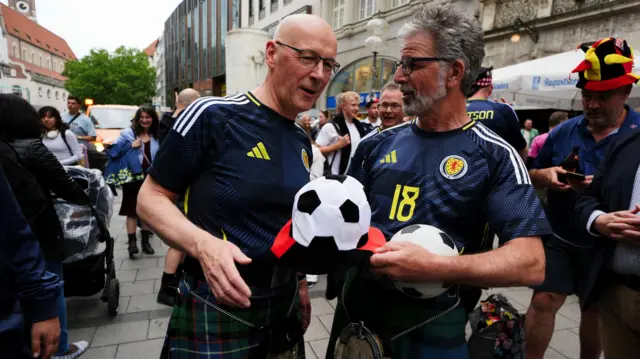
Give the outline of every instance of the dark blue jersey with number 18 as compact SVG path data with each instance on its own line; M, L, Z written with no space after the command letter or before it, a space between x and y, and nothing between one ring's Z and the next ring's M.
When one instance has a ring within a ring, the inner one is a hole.
M518 151L524 149L527 145L520 131L519 120L514 110L509 105L495 102L483 99L469 99L467 103L467 113L472 121L479 121L498 135Z
M462 255L476 253L490 247L491 242L484 242L486 223L498 234L501 244L517 238L545 235L551 232L543 210L529 178L527 171L516 150L497 135L479 122L471 122L462 128L445 132L425 132L413 123L396 132L381 133L371 138L370 151L365 155L361 170L355 174L364 186L372 210L371 225L380 229L387 239L405 227L416 224L433 225L449 235ZM468 351L465 346L465 325L467 316L462 306L455 307L456 298L446 293L433 300L425 301L421 312L413 310L406 315L415 315L418 322L421 314L433 312L436 316L450 306L450 311L413 333L402 348L413 358L468 358ZM395 308L410 305L395 297L398 302L387 304ZM400 332L409 328L396 328L393 321L382 324Z
M415 122L396 132L385 137L385 131L373 137L369 153L365 156L361 171L353 174L364 184L372 210L372 225L381 229L387 238L407 226L414 224L427 224L440 228L453 238L459 250L464 249L464 253L474 253L480 250L486 223L496 232L502 244L517 237L537 236L550 233L550 229L541 205L531 183L527 170L515 149L481 123L472 122L462 128L445 132L428 132L421 130Z

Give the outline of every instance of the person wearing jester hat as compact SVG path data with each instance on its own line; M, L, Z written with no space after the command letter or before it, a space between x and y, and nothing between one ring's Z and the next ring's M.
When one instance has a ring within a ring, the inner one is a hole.
M576 203L581 194L591 183L593 176L609 145L615 138L631 131L640 125L640 115L625 104L634 84L638 82L640 77L631 73L634 60L633 51L624 39L606 38L581 48L585 53L585 59L571 73L578 73L579 79L576 86L580 89L584 113L562 123L552 131L534 162L530 175L533 185L548 189L548 203L545 210L554 233L545 243L546 267L545 281L542 285L535 287L526 322L526 358L531 359L542 359L553 334L555 316L569 294L577 294L582 304L590 287L589 277L596 240L589 229L594 217L586 228L576 221ZM594 305L586 306L582 312L580 329L581 359L599 358L601 350L598 327L598 309ZM570 172L563 168L566 157L578 154L577 167Z

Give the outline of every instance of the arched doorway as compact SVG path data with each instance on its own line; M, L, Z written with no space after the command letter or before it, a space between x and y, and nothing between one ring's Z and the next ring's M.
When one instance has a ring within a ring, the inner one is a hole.
M369 96L372 89L374 90L374 97L379 98L379 91L387 82L392 81L397 65L397 59L390 57L378 55L376 61L377 76L375 85L373 82L373 55L359 59L343 67L335 76L329 85L327 93L326 106L327 109L335 109L336 105L335 100L335 96L341 92L354 91L360 94L361 101L360 105L363 109L366 103L370 100Z

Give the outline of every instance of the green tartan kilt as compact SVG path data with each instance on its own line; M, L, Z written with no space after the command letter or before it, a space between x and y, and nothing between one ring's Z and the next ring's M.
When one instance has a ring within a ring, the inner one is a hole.
M304 344L303 340L289 352L278 355L266 355L259 350L268 344L267 334L240 322L218 311L190 294L183 280L180 285L181 296L173 309L160 359L224 359L267 358L271 359L304 358ZM291 311L300 317L299 300L296 290L296 280L282 289L278 289L278 293L267 299L251 299L251 308L231 308L217 302L207 283L188 278L189 287L199 296L207 301L252 324L257 328L280 322L286 318L293 303ZM274 293L272 289L265 290L251 287L252 296L268 296Z

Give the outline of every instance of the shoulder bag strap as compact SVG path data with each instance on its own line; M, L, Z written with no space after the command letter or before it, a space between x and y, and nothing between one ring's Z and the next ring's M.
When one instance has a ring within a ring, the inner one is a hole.
M338 153L338 150L336 150L333 154L331 161L329 161L329 167L328 169L330 173L331 174L333 164ZM338 136L341 136L339 127L338 126L335 122L331 121L330 120L330 125L331 123L334 127Z
M63 141L65 144L71 156L74 156L74 154L70 146L67 141L66 136L66 130L65 133L60 133L61 136Z
M81 115L80 111L78 114L76 114L68 124L69 126Z

